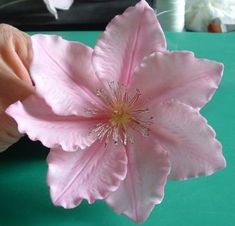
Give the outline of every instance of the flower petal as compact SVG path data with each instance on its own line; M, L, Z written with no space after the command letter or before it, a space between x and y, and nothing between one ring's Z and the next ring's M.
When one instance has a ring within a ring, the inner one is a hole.
M121 15L114 18L108 25L103 35L99 40L94 50L93 60L93 64L98 76L105 82L110 81L115 81L124 84L129 84L133 73L137 65L139 65L143 58L156 51L161 51L166 49L166 45L164 36L153 9L150 8L146 1L143 0L134 7L130 7Z
M54 204L62 206L65 208L72 208L80 204L83 199L87 199L90 204L97 199L104 199L111 191L115 191L120 185L120 181L125 178L127 169L126 170L127 159L124 147L113 145L113 141L106 145L98 141L92 145L92 146L85 150L69 153L57 148L50 151L48 158L49 171L48 172L48 183L50 187L50 193Z
M43 99L35 95L34 94L21 103L19 101L9 107L6 112L15 119L18 124L18 128L21 133L25 133L29 136L31 140L39 140L47 147L51 148L61 146L64 150L69 151L75 151L79 148L83 149L89 146L94 142L95 138L90 133L97 123L97 119L89 119L76 116L59 116L53 113L51 109L45 102Z
M152 99L154 103L166 100L175 99L181 102L196 108L201 108L211 99L220 82L223 69L223 65L212 61L201 59L196 59L192 52L169 52L159 53L159 52L153 54L144 60L141 66L134 76L132 89L134 90L137 88L143 90L145 99Z
M96 76L93 72L91 65L91 59L92 49L81 44L64 40L58 36L42 35L34 35L32 38L32 42L34 55L30 70L32 78L35 84L37 93L44 98L56 114L63 115L86 115L86 109L92 108L96 104L95 99L98 100L95 94L94 94L99 86Z
M18 141L22 136L18 131L16 122L11 118L3 112L1 112L0 115L0 152L4 151L5 150L14 143Z
M181 103L172 101L167 103L157 105L155 109L155 122L153 126L152 131L158 138L164 149L168 151L171 164L171 172L169 178L172 179L184 179L206 175L210 175L216 171L225 167L226 163L221 150L221 144L216 140L214 131L207 123L205 119L201 116L199 112L191 107Z
M107 199L107 203L117 212L126 214L130 218L137 222L142 222L147 219L155 204L159 204L162 200L164 195L164 188L170 168L170 166L166 152L158 145L152 137L144 137L141 135L136 133L134 139L134 143L127 146L128 167L127 170L128 171L126 179L122 182L118 190L110 194Z

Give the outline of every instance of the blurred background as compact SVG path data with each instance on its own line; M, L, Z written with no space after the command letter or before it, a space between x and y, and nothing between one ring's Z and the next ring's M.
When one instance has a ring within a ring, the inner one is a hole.
M128 7L131 5L135 5L139 0L82 0L66 1L69 2L73 2L71 6L68 10L63 10L57 9L58 13L58 20L51 14L47 8L45 3L51 3L51 8L56 1L30 0L19 0L15 1L11 0L0 0L0 23L7 23L15 26L23 30L28 30L26 31L35 30L100 30L104 29L106 25L115 15L120 14ZM154 8L154 0L148 0L149 4ZM56 2L62 2L61 0Z
M121 13L128 7L135 4L140 0L55 0L0 0L0 23L7 23L26 31L51 30L103 30L108 22L116 15ZM150 6L154 8L162 26L165 31L175 31L179 32L184 31L225 32L234 30L235 18L235 0L147 0Z

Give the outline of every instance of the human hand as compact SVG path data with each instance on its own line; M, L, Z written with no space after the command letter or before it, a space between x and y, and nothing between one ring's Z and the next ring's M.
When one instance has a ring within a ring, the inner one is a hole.
M5 24L0 24L0 152L3 151L18 140L22 136L18 133L16 122L4 113L5 109L11 104L18 100L22 100L33 93L34 90L30 75L28 70L31 62L32 54L31 40L29 36L25 33L9 25Z

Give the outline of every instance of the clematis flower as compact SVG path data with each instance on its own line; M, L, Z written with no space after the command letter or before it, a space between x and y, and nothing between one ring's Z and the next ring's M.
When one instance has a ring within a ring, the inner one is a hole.
M56 9L67 10L70 8L73 3L73 0L43 0L44 4L45 3L47 8L50 13L54 15L57 20L58 18L58 14Z
M147 219L154 206L162 201L164 194L164 186L168 179L184 179L211 174L225 166L225 160L222 154L220 143L215 139L215 133L200 114L199 111L211 98L219 84L223 67L220 63L202 59L196 59L191 52L167 51L164 35L153 11L146 2L142 0L136 6L128 8L123 14L114 18L109 24L94 49L77 42L69 42L57 36L41 35L32 36L34 55L31 67L31 72L36 88L36 94L22 102L18 102L8 108L7 112L17 121L19 130L27 135L33 140L39 140L46 146L51 148L48 158L48 182L53 203L66 208L72 208L79 205L84 198L90 203L98 199L104 199L116 212L125 214L134 221L141 222Z
M11 104L18 100L22 100L27 97L33 93L33 88L32 84L28 70L31 59L32 54L31 43L30 37L26 34L11 26L6 24L0 24L0 152L5 150L11 145L17 141L22 135L18 132L16 123L12 118L5 114L5 109Z

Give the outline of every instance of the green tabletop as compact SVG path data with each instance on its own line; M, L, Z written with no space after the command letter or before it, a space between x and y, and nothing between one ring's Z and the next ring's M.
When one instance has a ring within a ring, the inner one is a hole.
M167 183L164 200L162 204L156 207L149 218L143 225L148 226L235 226L235 33L223 34L189 33L167 33L168 47L172 50L190 50L194 51L197 57L212 59L218 61L223 62L225 66L224 76L220 87L211 102L202 110L202 114L207 118L210 125L216 130L218 139L222 142L224 154L227 160L227 168L209 177L203 177L182 182L170 181ZM85 201L77 208L69 210L53 206L50 199L46 182L46 172L47 168L45 160L48 151L37 142L30 142L25 138L21 142L11 147L9 151L0 154L0 226L6 226L10 225L17 226L130 226L135 224L126 217L118 215L111 210L103 201L97 201L94 205L90 205ZM76 40L81 41L93 47L100 33L98 32L53 32L53 34L58 34L69 40Z

